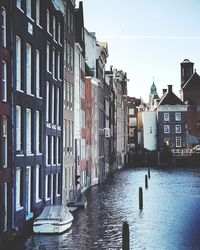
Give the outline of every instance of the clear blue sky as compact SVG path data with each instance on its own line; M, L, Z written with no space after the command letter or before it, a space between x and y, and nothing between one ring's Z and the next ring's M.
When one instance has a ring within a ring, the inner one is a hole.
M195 63L194 67L200 75L200 0L129 0L125 1L113 0L83 0L85 26L89 31L96 32L97 40L108 42L109 55L107 67L110 65L126 71L129 79L128 86L128 93L130 96L141 97L147 102L154 75L158 93L160 96L163 90L168 84L172 84L175 93L179 96L180 82L180 63L186 58Z

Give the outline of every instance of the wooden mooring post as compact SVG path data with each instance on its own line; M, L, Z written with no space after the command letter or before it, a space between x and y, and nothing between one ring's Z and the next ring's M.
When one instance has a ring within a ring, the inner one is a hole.
M145 188L148 189L148 177L149 176L145 175Z
M143 192L142 187L139 187L139 209L142 210L143 208Z
M123 223L122 238L122 250L129 250L130 248L129 232L129 225L127 221L124 221Z

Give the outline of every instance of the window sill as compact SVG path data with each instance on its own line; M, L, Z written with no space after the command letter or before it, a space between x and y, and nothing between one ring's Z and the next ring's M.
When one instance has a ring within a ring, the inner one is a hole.
M46 201L50 201L50 197L46 197L45 200Z
M24 90L20 89L16 89L16 91L23 93L24 93Z
M38 203L42 201L41 199L36 199L36 201L34 202Z
M16 154L17 157L24 157L24 154Z
M19 205L16 206L16 211L24 210L23 209L24 207Z
M29 156L34 156L34 153L27 152L26 155Z
M43 154L41 152L37 152L36 155L37 156L41 156Z
M30 213L26 214L26 221L32 219L33 217L33 213L32 212L28 212Z
M41 25L37 23L35 24L41 29L43 29Z

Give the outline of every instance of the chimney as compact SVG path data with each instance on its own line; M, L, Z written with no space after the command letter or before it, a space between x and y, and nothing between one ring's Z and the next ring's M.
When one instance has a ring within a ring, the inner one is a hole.
M162 89L163 93L163 96L167 91L167 89Z
M168 85L168 93L171 93L172 91L172 85Z

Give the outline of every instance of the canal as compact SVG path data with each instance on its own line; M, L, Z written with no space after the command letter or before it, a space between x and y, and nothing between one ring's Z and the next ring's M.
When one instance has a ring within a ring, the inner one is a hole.
M169 169L162 170L152 169L148 189L145 189L145 174L147 174L147 169L129 169L120 171L112 178L109 178L105 185L101 188L96 186L90 189L86 194L88 205L86 209L80 209L75 211L74 215L75 219L72 228L67 232L61 235L52 236L46 235L30 235L23 244L23 249L46 249L50 250L63 249L75 250L104 249L108 250L115 249L121 249L122 245L122 221L127 220L130 227L130 249L177 250L190 250L200 249L200 169ZM138 197L138 191L139 187L143 187L144 207L142 211L139 210Z

